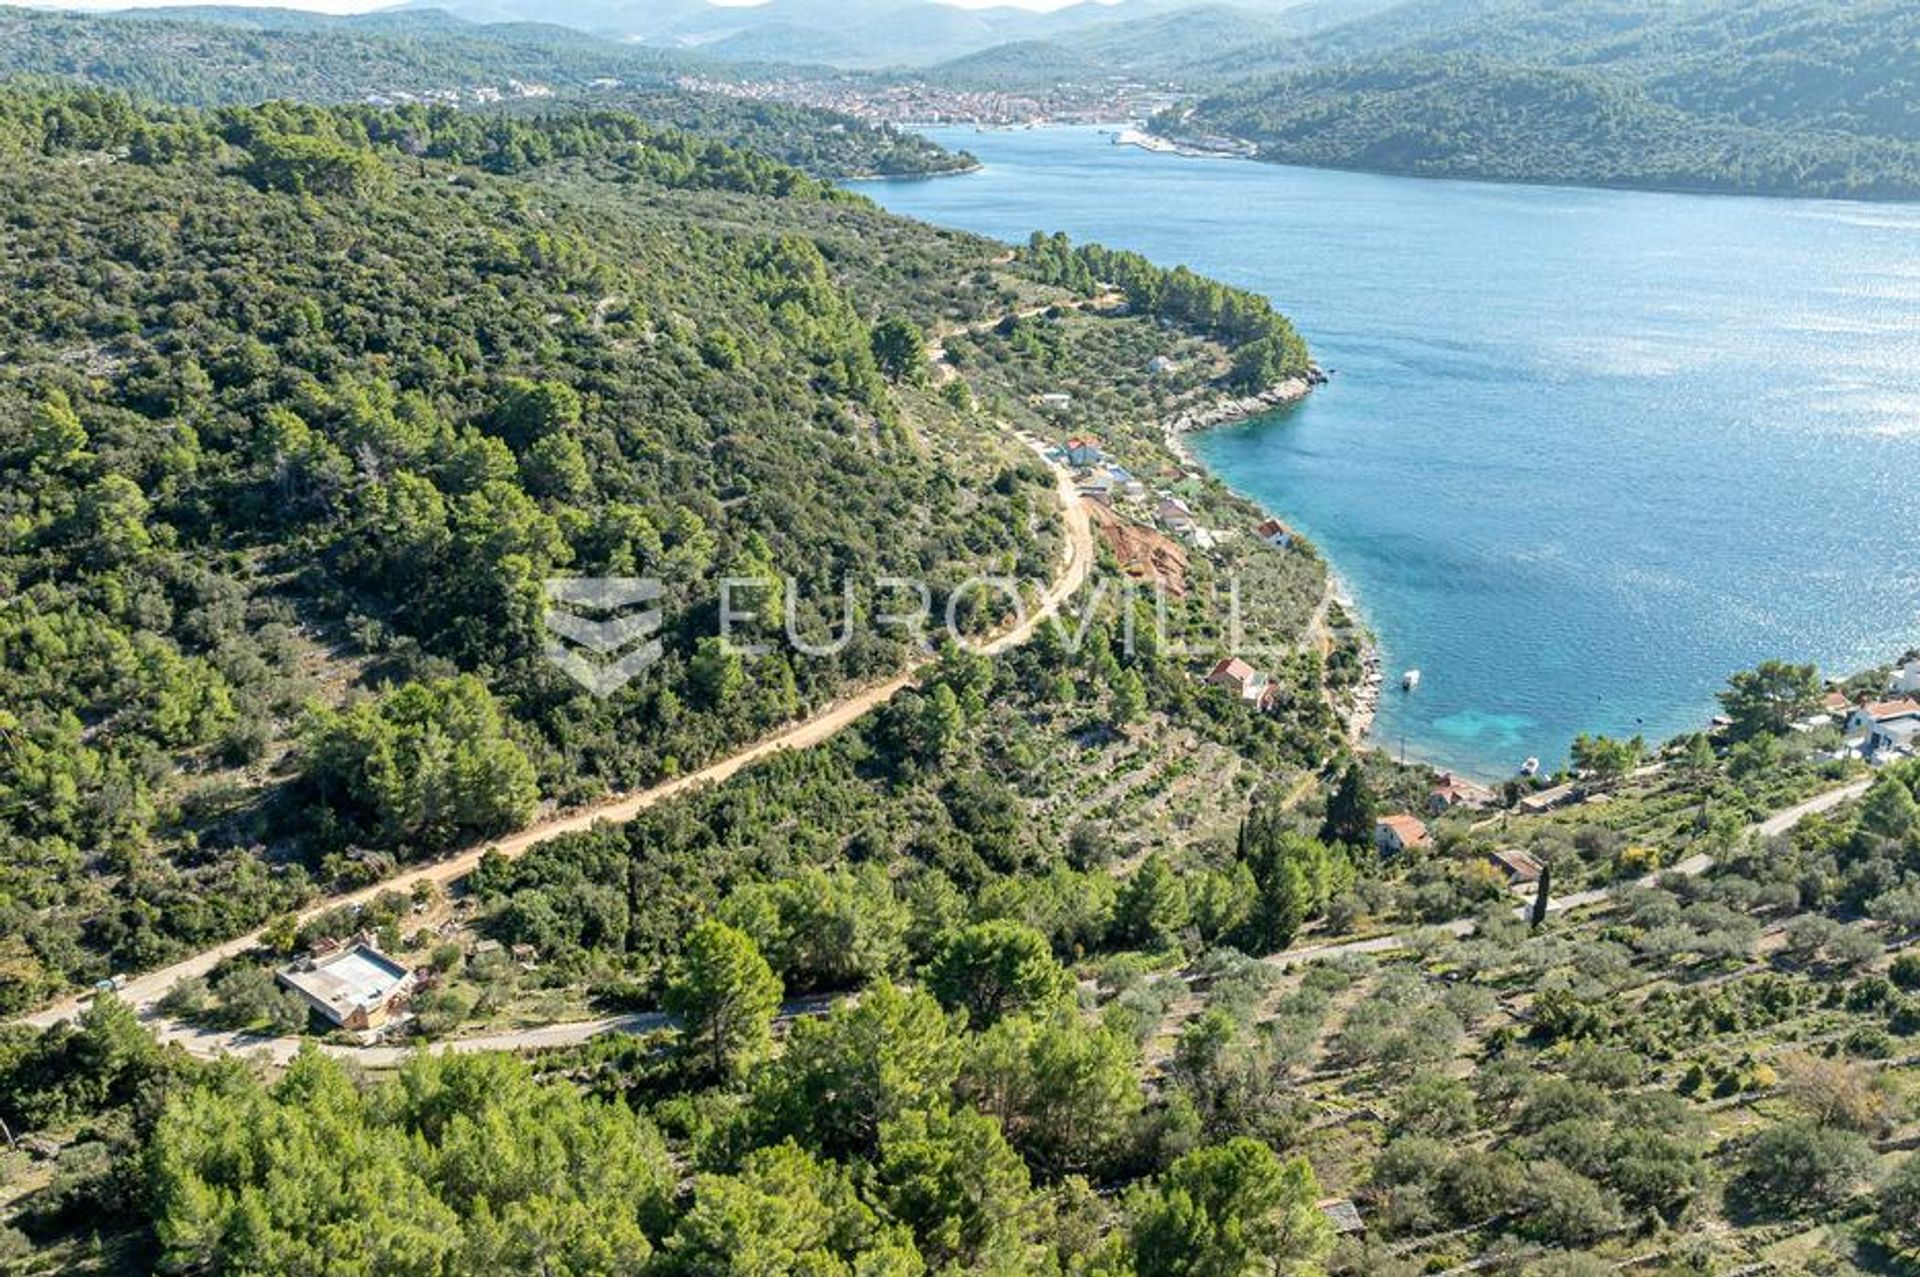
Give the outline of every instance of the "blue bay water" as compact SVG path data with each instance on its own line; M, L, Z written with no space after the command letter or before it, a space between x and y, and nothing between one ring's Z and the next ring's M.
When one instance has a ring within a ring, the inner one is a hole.
M1888 659L1920 639L1920 207L1777 201L1411 180L1149 154L1086 129L933 133L980 156L985 169L967 176L858 185L886 207L931 221L1015 240L1038 228L1137 250L1266 293L1299 324L1334 381L1297 409L1198 437L1195 451L1224 480L1295 522L1323 548L1381 641L1388 673L1419 666L1425 678L1416 695L1387 692L1376 740L1487 778L1508 774L1529 754L1558 761L1581 730L1662 738L1702 724L1727 673L1779 655L1843 672Z

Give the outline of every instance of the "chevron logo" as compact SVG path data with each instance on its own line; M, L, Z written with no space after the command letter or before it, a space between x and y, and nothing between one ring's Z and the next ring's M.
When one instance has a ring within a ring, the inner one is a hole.
M615 578L551 578L545 582L544 593L549 604L544 621L548 632L543 651L548 660L592 695L605 698L627 685L662 654L662 643L653 636L663 621L657 603L664 589L661 582L651 578ZM656 604L643 611L632 610L642 604Z

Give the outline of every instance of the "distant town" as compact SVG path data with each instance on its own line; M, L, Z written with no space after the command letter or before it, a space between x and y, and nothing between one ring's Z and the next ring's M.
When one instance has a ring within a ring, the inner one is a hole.
M718 79L691 75L678 78L677 87L692 91L835 110L870 121L897 124L966 124L999 128L1062 124L1119 124L1146 118L1175 101L1175 94L1167 87L1120 79L1088 84L1061 82L1041 93L947 87L924 82L851 75L828 77L782 77L759 80Z

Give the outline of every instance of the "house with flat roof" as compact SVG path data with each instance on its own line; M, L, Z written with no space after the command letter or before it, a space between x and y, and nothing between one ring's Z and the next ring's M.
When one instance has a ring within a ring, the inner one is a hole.
M304 961L277 973L277 981L301 996L312 1009L338 1028L360 1031L381 1027L404 1007L416 984L415 972L364 941L322 956Z
M1526 795L1518 804L1521 811L1527 814L1538 814L1555 810L1578 801L1585 792L1576 784L1568 783Z

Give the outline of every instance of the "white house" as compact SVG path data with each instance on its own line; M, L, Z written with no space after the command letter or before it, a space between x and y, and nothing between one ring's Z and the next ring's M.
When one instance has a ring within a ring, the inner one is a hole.
M1920 659L1914 659L1906 662L1894 671L1889 681L1889 693L1899 696L1910 695L1920 693Z
M1286 524L1276 518L1269 518L1260 524L1256 532L1259 537L1270 544L1283 549L1291 546L1295 534Z
M1909 698L1864 704L1855 708L1846 721L1844 735L1848 750L1872 762L1882 762L1912 754L1920 737L1920 700Z
M1845 725L1845 734L1850 739L1871 737L1878 726L1904 719L1920 718L1920 700L1902 698L1888 701L1867 703L1854 708Z
M1920 734L1920 715L1893 719L1877 724L1867 739L1865 751L1869 758L1875 761L1886 761L1914 755Z
M278 982L300 995L310 1007L334 1025L350 1030L366 1030L382 1026L405 1005L415 986L414 971L363 941L324 956L302 962L277 973Z

